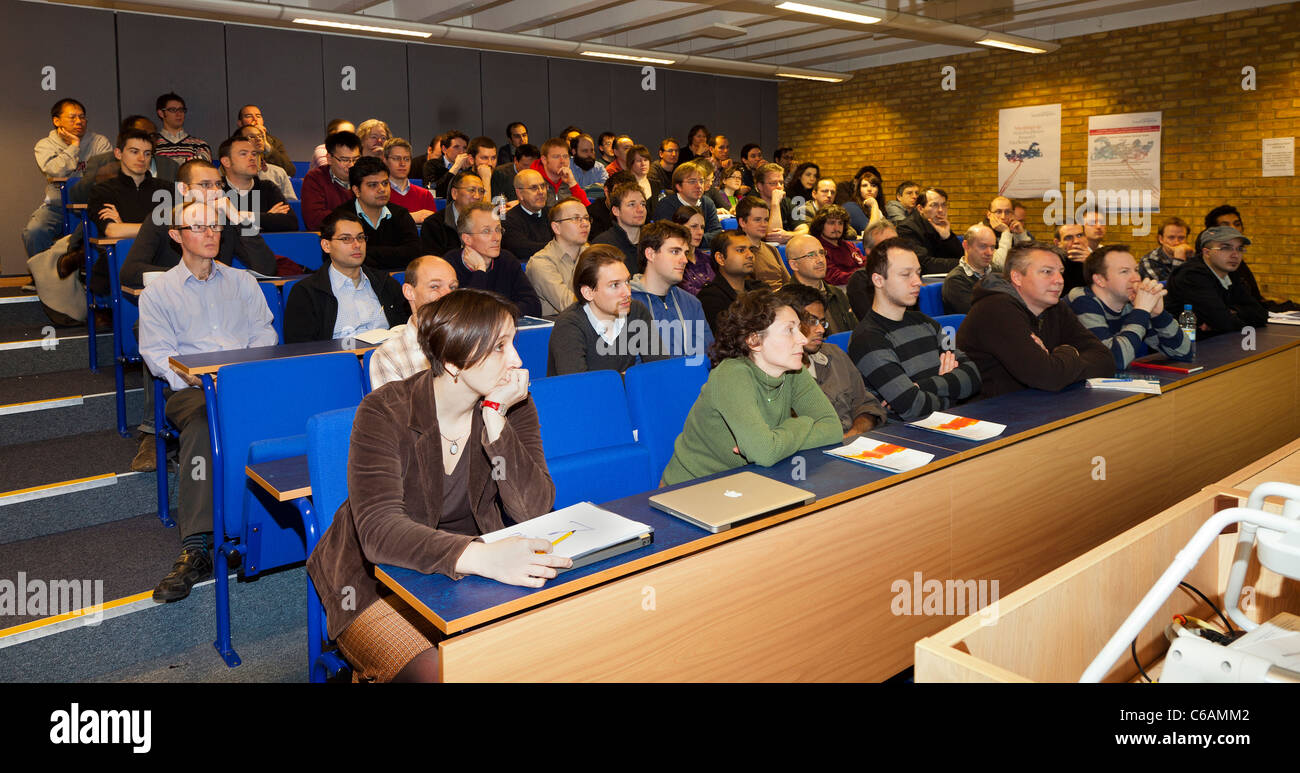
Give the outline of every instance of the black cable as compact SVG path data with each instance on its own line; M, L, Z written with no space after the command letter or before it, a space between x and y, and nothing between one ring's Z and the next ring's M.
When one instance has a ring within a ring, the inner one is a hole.
M1140 673L1147 683L1152 683L1152 680L1147 673L1140 662L1136 650L1136 638L1131 643L1131 650L1132 658Z
M1208 604L1224 623L1230 635L1238 633L1217 605L1198 589L1185 581L1181 581L1179 585L1192 591L1198 596L1207 604Z

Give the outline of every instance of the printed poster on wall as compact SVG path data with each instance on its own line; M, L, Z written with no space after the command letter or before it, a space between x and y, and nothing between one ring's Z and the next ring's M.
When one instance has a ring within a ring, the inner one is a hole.
M998 168L999 194L1010 197L1039 198L1050 191L1060 191L1060 138L1061 104L1052 104L999 110L999 149Z
M1088 134L1088 163L1087 186L1097 197L1100 210L1109 212L1159 211L1161 182L1160 169L1161 112L1090 116Z

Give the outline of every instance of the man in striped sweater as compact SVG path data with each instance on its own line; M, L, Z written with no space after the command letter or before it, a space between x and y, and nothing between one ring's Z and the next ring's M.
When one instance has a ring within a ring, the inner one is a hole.
M1192 345L1180 328L1175 318L1164 307L1165 288L1156 279L1142 279L1136 260L1126 245L1107 245L1091 253L1083 262L1084 286L1072 289L1067 297L1080 322L1108 347L1114 358L1117 372L1126 369L1136 356L1138 348L1144 341L1148 348L1173 358L1186 357Z
M848 351L864 378L868 389L886 405L891 414L904 421L918 420L937 410L942 410L979 392L981 382L980 373L970 359L945 338L938 323L915 308L922 284L920 263L911 242L898 237L882 240L872 249L862 270L871 279L873 290L872 305L851 336Z

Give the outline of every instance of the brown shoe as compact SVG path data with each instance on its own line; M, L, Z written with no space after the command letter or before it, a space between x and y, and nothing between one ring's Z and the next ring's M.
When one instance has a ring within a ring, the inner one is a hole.
M146 433L142 438L138 450L130 464L130 470L137 472L153 472L157 470L156 459L155 436Z

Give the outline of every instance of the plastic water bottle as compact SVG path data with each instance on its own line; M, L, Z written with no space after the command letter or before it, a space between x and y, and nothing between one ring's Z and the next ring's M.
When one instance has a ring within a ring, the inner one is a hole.
M1191 304L1185 304L1183 312L1179 316L1178 321L1183 333L1187 338L1191 345L1188 355L1183 359L1190 360L1194 360L1196 355L1196 336L1198 324L1197 319Z

